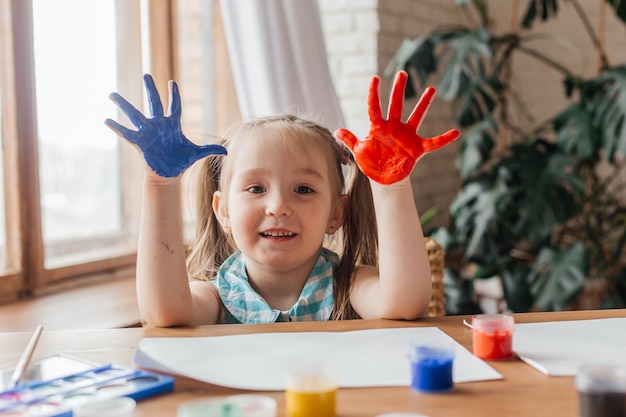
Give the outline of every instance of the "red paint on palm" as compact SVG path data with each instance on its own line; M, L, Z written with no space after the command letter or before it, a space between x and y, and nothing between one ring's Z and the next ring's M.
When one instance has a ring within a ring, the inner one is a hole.
M409 176L417 161L425 154L443 147L450 143L459 137L459 131L454 129L432 138L423 138L416 133L436 93L434 87L428 87L425 91L405 123L401 121L405 87L407 80L407 73L401 70L395 78L389 107L387 121L383 117L380 102L379 89L380 79L377 75L372 78L369 89L368 102L369 117L371 124L369 133L363 140L359 140L353 133L346 129L338 129L334 135L340 140L351 150L359 167L363 173L371 179L382 184L391 184L399 181Z

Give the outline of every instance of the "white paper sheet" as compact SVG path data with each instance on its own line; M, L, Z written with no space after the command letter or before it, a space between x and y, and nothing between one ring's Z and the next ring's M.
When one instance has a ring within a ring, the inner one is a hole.
M626 366L626 318L603 319L534 323L516 324L513 339L513 350L521 359L545 374L557 376L568 376L575 375L582 364L606 363L616 366Z
M417 328L363 330L344 332L316 332L274 333L188 338L146 338L141 340L135 355L135 364L145 368L184 376L217 385L252 390L283 390L285 373L289 365L308 360L327 361L335 367L340 387L410 386L410 364L408 357L410 343L416 341L446 341L454 345L456 357L453 366L453 378L456 383L481 380L502 379L501 375L483 361L476 357L438 328Z

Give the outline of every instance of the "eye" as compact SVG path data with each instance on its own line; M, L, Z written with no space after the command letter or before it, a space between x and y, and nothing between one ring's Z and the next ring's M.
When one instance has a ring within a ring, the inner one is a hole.
M247 191L254 194L259 194L264 192L265 190L265 188L259 185L252 185L254 186L250 186L245 190Z
M294 191L299 194L306 194L313 193L314 191L311 187L304 185L299 185L301 186L297 186Z

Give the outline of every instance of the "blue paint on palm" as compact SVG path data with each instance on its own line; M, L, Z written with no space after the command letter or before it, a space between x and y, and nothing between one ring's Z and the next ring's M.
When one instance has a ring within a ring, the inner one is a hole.
M209 155L224 155L228 152L223 146L213 144L200 146L196 145L187 139L182 132L180 120L181 116L181 102L178 88L176 83L172 81L170 96L169 116L165 116L160 97L151 74L145 74L144 79L151 114L151 118L146 117L124 98L117 93L112 93L110 97L128 117L137 130L131 130L110 119L105 120L106 125L128 141L139 147L148 165L159 175L163 177L176 177L180 175L196 161Z

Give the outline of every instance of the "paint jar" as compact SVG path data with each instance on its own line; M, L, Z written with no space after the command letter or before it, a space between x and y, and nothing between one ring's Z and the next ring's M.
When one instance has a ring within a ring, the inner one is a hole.
M512 346L512 342L514 330L514 320L511 315L501 314L480 314L472 317L473 352L475 356L487 360L512 358L513 353Z
M432 342L430 343L415 343L411 345L409 357L411 364L411 389L423 392L443 392L453 390L453 363L455 355L453 345L445 342Z
M251 394L243 394L224 397L218 397L204 398L188 401L180 404L177 409L177 417L276 417L277 407L277 401L270 396Z
M202 398L184 402L178 405L177 410L177 417L239 417L239 413L235 406L227 404L224 397L215 397L213 398Z
M73 409L73 417L132 417L134 414L136 403L132 398L126 397L117 397L119 398L104 399L85 403Z
M337 379L334 370L329 364L323 363L309 362L290 366L287 371L285 388L286 387L285 397L287 417L335 417L336 413L336 394L338 387Z
M581 366L577 373L575 380L575 385L579 395L579 417L626 417L626 368L612 365L592 365L590 364Z
M246 394L239 395L228 396L224 401L228 404L233 405L238 409L240 417L275 417L277 412L277 403L275 399L266 395Z

